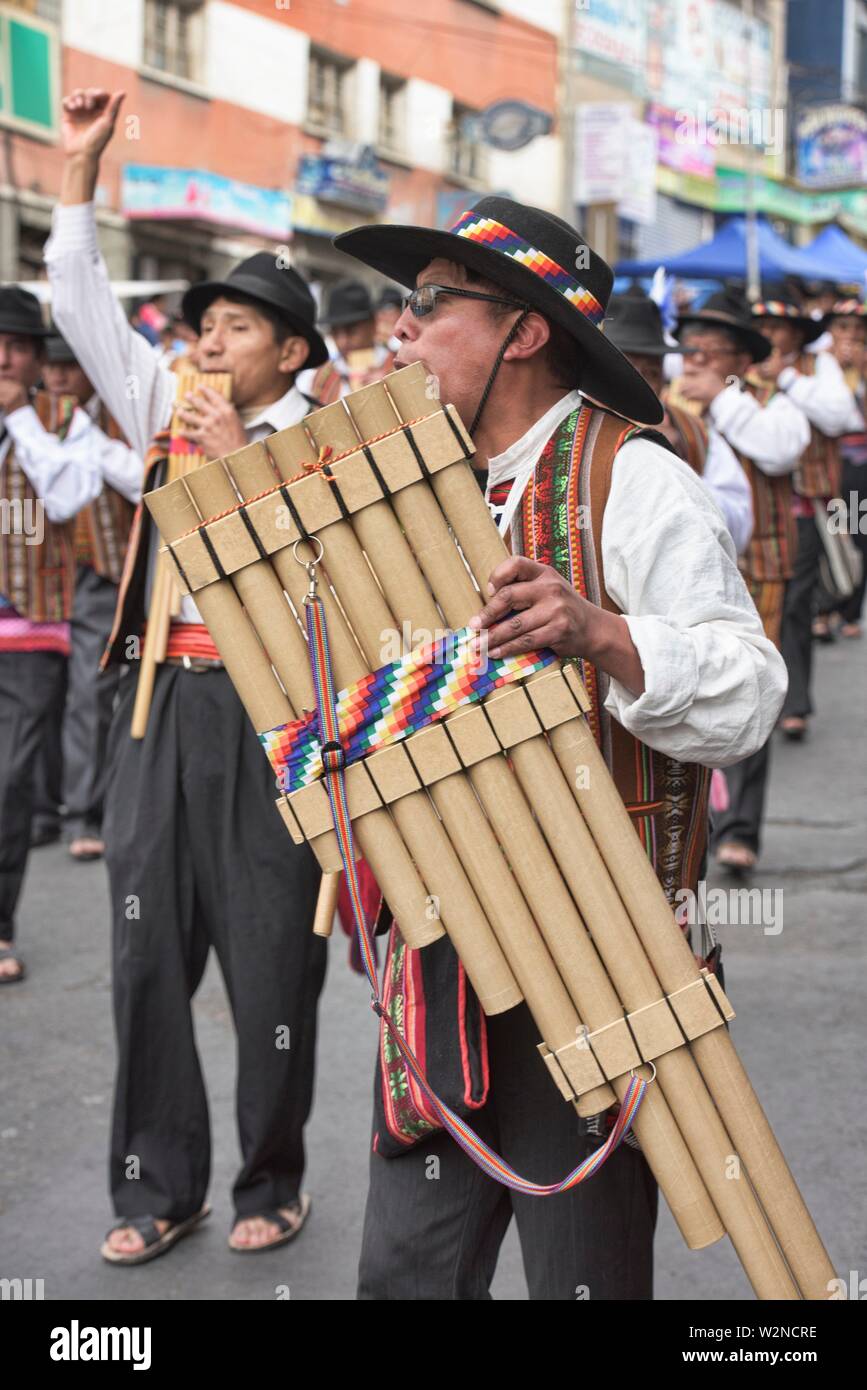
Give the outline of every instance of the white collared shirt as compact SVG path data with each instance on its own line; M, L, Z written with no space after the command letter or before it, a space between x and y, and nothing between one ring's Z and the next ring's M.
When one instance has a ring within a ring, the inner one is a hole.
M678 760L726 767L761 748L771 733L787 689L785 662L767 637L737 566L735 545L719 510L694 471L665 448L645 439L630 440L616 453L602 530L602 552L605 588L624 616L645 672L645 692L638 697L614 679L608 680L604 708L630 732L653 748ZM501 534L508 530L523 491L548 437L574 406L571 392L502 454L489 461L489 486L515 478L509 499L511 515L500 518Z

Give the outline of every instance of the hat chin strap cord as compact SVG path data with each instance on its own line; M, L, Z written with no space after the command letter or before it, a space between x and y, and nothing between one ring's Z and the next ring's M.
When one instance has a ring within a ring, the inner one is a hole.
M484 409L507 350L513 341L524 320L531 311L530 306L525 306L520 315L511 328L499 350L483 391L469 431L470 437L474 436Z

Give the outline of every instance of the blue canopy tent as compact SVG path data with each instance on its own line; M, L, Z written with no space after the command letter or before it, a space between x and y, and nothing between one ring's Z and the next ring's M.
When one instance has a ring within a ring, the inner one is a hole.
M689 251L669 257L637 261L620 261L615 268L617 275L640 276L650 274L661 264L669 273L685 278L726 280L733 279L747 280L747 224L745 216L736 216L727 220L709 242L703 243ZM772 283L791 275L807 279L835 279L832 259L794 248L778 235L764 218L756 218L760 276L763 280Z
M867 252L855 243L837 224L830 224L804 249L808 254L818 256L827 261L834 267L832 275L824 278L831 278L838 283L847 284L858 284L863 292L867 273Z

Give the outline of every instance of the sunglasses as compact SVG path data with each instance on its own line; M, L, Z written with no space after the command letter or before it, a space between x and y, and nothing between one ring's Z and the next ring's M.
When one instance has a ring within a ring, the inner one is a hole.
M432 285L423 285L402 298L402 310L409 308L415 317L419 318L427 316L434 310L439 296L446 295L505 304L517 308L529 308L525 304L502 297L463 289Z

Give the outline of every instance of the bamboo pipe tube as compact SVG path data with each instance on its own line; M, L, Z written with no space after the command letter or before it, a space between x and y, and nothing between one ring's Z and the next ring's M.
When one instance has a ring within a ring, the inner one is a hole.
M277 682L269 660L230 582L219 580L196 592L196 601L232 681L258 734L290 721L293 716L291 704ZM363 854L380 883L387 864L390 868L390 906L403 924L407 941L418 935L424 944L444 933L439 924L428 920L428 893L387 811L376 811L356 822L356 837ZM148 505L165 540L169 542L179 539L201 521L185 480L181 489L167 488L149 498ZM301 566L294 567L303 576Z
M166 557L158 555L153 571L154 577L149 610L150 614L141 661L131 723L131 736L136 740L144 739L152 700L157 665L164 661L170 620L169 609L169 587L172 581L168 571Z
M692 1052L752 1182L803 1296L811 1300L827 1299L835 1272L796 1184L727 1031L718 1029L690 1043ZM594 738L584 721L573 721L552 732L551 745L569 781L569 769L579 764L588 767L592 797L569 784L632 919L663 989L668 994L697 978L697 966L682 934L671 931L671 912L650 865L643 854Z
M486 1012L497 1013L520 1002L520 990L484 917L459 861L426 794L420 791L393 804L391 812L409 847L434 898L449 904L449 915L443 926L464 940L460 955ZM392 626L392 617L365 563L349 525L340 521L322 529L319 535L325 549L324 564L348 565L354 581L344 586L346 608L357 617L356 638L360 638L366 661L354 656L348 635L331 654L337 683L344 686L381 663L382 625ZM248 450L243 476L233 478L240 490L251 489L262 491L268 484L264 459L257 470ZM329 624L329 641L332 646L335 627L339 633L344 619L335 604ZM295 585L303 571L296 565ZM227 460L226 468L232 470L232 459ZM303 599L296 589L296 603ZM294 581L290 571L286 582ZM387 894L386 881L380 880Z
M321 937L328 938L332 935L334 916L337 910L342 871L330 873L323 873L314 917L313 934Z

